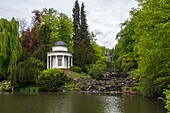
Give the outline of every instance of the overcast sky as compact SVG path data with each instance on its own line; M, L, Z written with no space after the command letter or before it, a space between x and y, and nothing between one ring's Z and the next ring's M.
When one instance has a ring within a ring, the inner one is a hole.
M129 11L130 11L132 7L136 7L138 3L134 0L79 0L80 5L83 1L84 2L87 15L87 22L89 26L89 30L94 32L96 36L97 41L96 41L99 45L104 46L108 48L113 48L117 42L115 39L116 35L120 29L120 23L124 22L128 17L129 19ZM31 12L35 9L41 10L46 7L47 8L53 8L68 15L68 16L72 18L72 9L74 5L75 0L0 0L0 18L3 18L10 19L13 17L21 19L26 19L29 24L33 15Z

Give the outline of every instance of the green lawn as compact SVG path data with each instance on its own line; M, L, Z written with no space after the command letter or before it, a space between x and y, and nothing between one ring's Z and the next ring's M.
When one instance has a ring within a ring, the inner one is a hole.
M82 72L80 73L79 73L72 71L68 70L64 70L64 74L71 78L80 78L86 76L87 76L87 74Z

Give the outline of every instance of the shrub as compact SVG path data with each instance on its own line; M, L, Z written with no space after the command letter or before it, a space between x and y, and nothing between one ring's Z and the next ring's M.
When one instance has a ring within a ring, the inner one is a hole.
M68 79L66 75L65 76L63 71L56 68L52 69L45 70L38 76L37 83L40 89L40 90L47 91L53 91L60 90L58 89L62 87L60 86L63 86L67 81L68 83Z
M96 64L91 64L89 67L89 69L88 74L93 78L98 80L102 78L102 75L104 71L104 67L101 66Z
M17 88L26 87L37 83L36 82L37 77L44 68L45 66L45 64L39 60L38 60L35 58L29 58L29 59L23 62L19 62L17 66L15 66L10 76L11 84L14 88Z
M9 82L6 81L1 84L0 85L0 90L8 91L12 90L11 84L9 80Z
M165 103L166 104L165 107L168 111L167 113L170 113L170 90L165 90L164 92L166 100Z
M71 91L73 88L74 90L75 84L72 83L68 83L64 85L63 88L64 90Z
M74 71L78 73L81 73L82 72L82 68L74 65L72 66L71 66L70 70Z

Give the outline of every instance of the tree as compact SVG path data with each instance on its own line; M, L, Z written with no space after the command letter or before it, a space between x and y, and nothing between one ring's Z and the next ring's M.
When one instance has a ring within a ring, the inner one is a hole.
M46 62L46 54L49 50L50 52L51 47L50 49L50 36L51 32L50 25L45 23L43 23L39 25L36 30L37 47L36 51L34 52L34 56L38 59L42 61Z
M142 95L148 97L153 97L162 96L163 89L167 89L170 79L170 69L169 71L170 63L170 52L169 54L170 47L169 42L170 44L170 39L167 37L170 37L170 33L169 31L170 25L169 18L170 10L169 12L170 6L167 4L170 4L170 0L138 0L140 6L136 9L132 9L131 13L131 17L129 21L125 22L125 25L122 30L118 33L119 37L118 44L115 49L113 57L114 61L116 61L115 64L122 70L120 71L126 70L130 70L130 69L126 67L133 67L134 64L135 68L137 65L137 69L135 73L136 75L140 75L140 90ZM134 61L138 61L135 63Z
M67 15L66 15L62 13L58 13L57 10L56 10L52 8L48 9L44 8L42 12L42 16L40 20L41 22L37 27L36 31L37 49L34 53L34 56L42 61L46 62L46 52L51 51L51 49L53 45L56 41L64 41L68 46L69 50L72 50L72 24L71 19L68 18Z
M13 18L9 21L5 19L0 19L0 80L4 79L9 76L10 73L12 73L12 71L15 65L17 65L17 62L20 57L22 53L22 49L19 40L19 25L17 21Z
M95 41L91 41L91 44L94 50L94 61L92 65L91 63L88 67L88 73L91 77L92 75L92 78L97 79L101 79L102 77L102 75L106 69L107 65L106 67L106 59L103 48L98 45ZM93 38L93 34L91 34L92 36Z
M68 16L62 13L60 13L58 17L58 20L56 24L58 25L56 25L57 29L57 35L59 39L59 40L63 41L67 44L69 51L71 51L72 53L73 49L72 51L73 45L73 41L72 36L73 34L72 25L73 27L72 22L70 18L68 18Z
M28 56L32 56L35 57L40 60L46 62L46 52L51 51L51 49L53 45L56 41L63 41L68 45L69 51L73 52L72 51L72 45L73 47L72 38L72 33L73 35L72 26L72 22L70 18L68 18L68 16L62 13L60 13L56 10L52 8L46 9L48 8L44 8L42 11L36 10L32 11L33 14L34 12L34 16L32 18L32 27L29 27L21 33L20 41L24 51L21 61L25 60L23 59L27 60Z
M26 52L30 52L31 44L31 38L32 36L30 28L28 27L27 29L22 31L21 34L21 36L19 40L20 40L22 47L25 53Z
M73 49L74 53L73 55L74 60L73 60L75 65L80 67L84 70L83 71L87 72L87 66L92 63L93 63L94 59L94 51L90 43L90 35L88 31L88 26L86 20L86 15L84 9L84 5L82 2L81 11L79 11L79 4L77 0L75 3L75 5L73 9L73 25L74 37L73 35L74 43ZM81 15L78 14L80 13Z
M117 35L118 44L115 46L113 56L112 54L113 62L113 67L115 71L127 73L137 68L137 64L136 57L137 57L135 51L134 52L135 40L136 40L134 36L135 33L134 28L135 28L134 26L135 22L134 18L129 19L131 20L126 20L125 22L121 24L121 30Z
M138 61L138 68L142 76L141 77L141 83L142 89L141 87L141 92L143 95L148 97L161 96L164 89L166 89L169 83L170 77L169 71L170 63L170 53L168 52L170 49L170 39L167 37L170 37L170 31L169 33L170 24L169 20L170 16L169 17L170 12L169 10L170 6L166 4L170 4L170 0L161 0L163 1L156 0L152 1L144 0L139 2L142 7L139 11L136 20L137 24L135 28L136 34L136 38L137 38L135 48L139 56Z
M92 46L91 47L90 39L90 35L88 31L88 27L86 18L86 14L84 10L84 3L82 3L81 10L81 17L80 32L80 36L82 40L80 43L82 42L82 46L84 43L85 47L83 52L87 53L86 54L85 58L83 58L87 61L85 61L88 66L89 64L93 63L94 57L94 50Z
M78 43L78 40L80 36L79 37L80 33L80 9L79 5L78 0L76 0L75 3L75 5L73 9L73 31L74 33L73 38L74 42L73 51L75 51L74 48L75 50Z
M42 14L39 10L35 10L31 12L35 15L32 17L32 27L27 27L27 28L26 30L22 29L20 30L22 30L20 38L20 41L24 52L22 53L26 54L24 53L30 54L32 55L37 48L36 32L36 30L38 26L41 23L40 18L42 18ZM23 21L22 23L22 21L20 22L21 24L20 26L22 26Z

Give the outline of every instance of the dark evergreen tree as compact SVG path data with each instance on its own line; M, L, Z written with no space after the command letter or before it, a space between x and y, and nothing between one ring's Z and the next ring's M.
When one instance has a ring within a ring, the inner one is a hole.
M73 28L74 36L73 34L74 44L74 48L75 50L77 43L78 45L78 41L80 30L80 10L78 0L76 0L75 3L75 5L73 9Z
M73 39L73 43L74 43L73 47L73 51L74 53L73 54L74 58L73 62L74 60L74 65L80 66L78 64L79 61L78 61L81 56L80 55L78 51L79 51L79 44L78 40L80 36L80 10L78 0L76 0L75 3L75 5L73 9L73 33L74 31Z
M86 14L84 10L84 3L82 3L81 10L80 26L80 39L81 37L80 41L81 39L80 43L82 48L82 53L83 57L82 55L84 62L85 63L80 66L88 65L92 63L93 63L94 57L94 51L92 45L90 43L90 33L88 31L88 27L87 23Z
M46 54L49 50L50 52L51 47L49 46L50 44L50 33L52 32L49 25L45 23L40 25L39 25L37 30L36 31L37 37L36 35L37 41L37 49L34 53L34 56L38 59L42 61L46 62Z
M73 48L74 54L73 53L74 57L74 64L77 66L81 67L84 70L82 71L87 71L87 67L85 67L93 62L94 51L90 43L90 40L89 35L90 37L88 30L88 26L86 20L87 22L86 17L86 15L84 9L84 5L82 2L81 11L80 10L78 0L76 0L75 5L73 9L73 25L74 37L73 35L74 44Z

